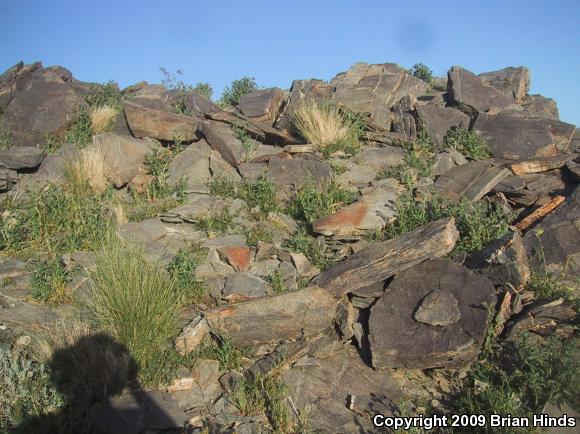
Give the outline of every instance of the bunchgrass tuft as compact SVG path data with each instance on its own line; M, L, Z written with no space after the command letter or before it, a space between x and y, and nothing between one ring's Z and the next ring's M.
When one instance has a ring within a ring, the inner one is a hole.
M91 131L92 129L93 134L97 134L108 131L111 127L117 115L117 110L109 105L104 105L92 109L90 113Z
M451 127L447 132L443 140L443 147L454 149L466 156L474 160L483 160L491 158L491 153L485 141L477 132L455 127Z
M169 264L167 269L171 277L175 282L175 296L180 306L188 306L206 301L207 296L207 287L204 281L196 276L195 271L196 267L201 263L207 254L207 250L194 245L186 249L180 249Z
M67 286L70 281L69 273L59 259L42 262L33 273L31 284L32 288L32 296L38 300L46 303L58 305L72 300L72 294L70 294Z

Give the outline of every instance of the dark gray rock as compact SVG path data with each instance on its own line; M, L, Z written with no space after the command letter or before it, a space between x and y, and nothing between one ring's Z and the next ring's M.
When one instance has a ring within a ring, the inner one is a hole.
M187 186L191 187L196 184L207 182L211 178L210 165L210 159L211 149L204 139L194 142L174 157L169 166L167 182L173 185L177 184L181 179L185 180Z
M291 87L290 92L285 103L281 109L281 114L275 125L276 128L286 130L296 137L297 133L293 127L293 113L297 106L306 98L318 96L329 98L332 96L332 88L322 80L312 79L314 80L294 80Z
M518 67L509 67L496 71L479 74L478 77L498 90L506 96L511 97L517 101L522 101L529 91L530 85L530 72L528 68L522 66Z
M478 113L483 113L496 114L507 109L516 109L513 98L506 96L500 91L472 73L458 66L453 66L448 73L448 96L452 104L456 106L462 111L473 117Z
M244 145L234 133L229 125L221 122L211 121L210 120L201 122L201 131L211 148L219 152L223 159L231 165L236 167L242 162L246 160L247 154L247 150Z
M11 189L14 184L18 183L19 179L18 174L15 170L10 169L0 168L0 191L7 191Z
M78 154L78 148L72 144L66 144L59 148L54 154L47 156L41 164L37 172L31 175L24 175L20 181L20 186L26 189L41 188L50 183L56 184L60 182L63 178L66 165Z
M495 116L484 114L479 114L473 126L474 130L479 131L486 140L494 157L514 160L553 156L560 152L565 152L569 148L571 139L575 129L573 125L547 118L532 118L528 119L507 114L499 114Z
M384 294L371 309L369 324L369 336L373 366L377 368L414 368L423 369L439 367L450 368L463 366L476 358L483 342L487 323L487 312L481 303L487 303L491 306L495 306L496 299L494 286L487 278L477 275L461 265L446 259L437 259L428 261L399 273L389 285ZM445 326L434 326L418 322L414 318L415 312L425 297L434 290L449 292L456 299L460 315L459 321Z
M461 314L458 307L457 301L453 295L448 291L435 289L426 296L420 303L414 314L414 319L419 322L434 326L448 326L457 322L461 319Z
M238 301L247 299L258 298L266 296L268 292L268 285L261 279L244 272L237 272L229 275L226 279L223 294L224 298Z
M16 147L6 150L0 151L0 166L10 169L16 170L27 169L33 169L39 166L47 155L45 153L41 148L26 146Z
M443 139L450 128L453 127L468 129L470 122L470 117L464 113L452 107L440 107L430 104L416 106L416 112L419 126L427 132L432 140L434 145L438 146L442 144Z
M463 155L454 149L450 149L450 150L438 153L435 157L433 164L433 173L436 177L442 175L457 166L459 166L467 163L468 161Z
M148 108L133 102L126 102L123 108L129 129L135 137L143 138L148 137L161 140L172 141L178 139L187 142L194 140L198 137L198 123L197 119L192 117Z
M262 89L243 95L240 99L238 109L247 117L257 122L262 122L271 126L274 122L284 99L284 94L279 88L270 88L268 89Z
M310 180L320 182L330 178L331 174L331 170L328 164L324 161L314 157L302 157L286 158L274 157L269 160L266 177L279 187L288 191L300 188Z
M531 117L541 117L555 120L559 120L559 112L556 101L553 99L545 97L541 95L526 95L521 102L525 115Z

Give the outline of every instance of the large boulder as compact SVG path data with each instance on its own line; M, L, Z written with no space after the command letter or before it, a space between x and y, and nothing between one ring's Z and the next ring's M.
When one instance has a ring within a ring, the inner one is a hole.
M93 137L93 145L100 149L107 165L110 169L109 177L116 187L119 188L131 181L143 168L147 154L151 152L159 146L152 142L118 135L111 133L103 133Z
M527 95L522 100L521 104L527 116L532 117L543 117L555 120L559 120L559 113L556 101L553 99L545 97L541 95Z
M412 100L418 95L425 93L427 85L424 81L412 76L403 68L394 64L377 64L357 63L347 71L339 74L329 83L335 89L334 97L338 102L345 105L355 112L369 114L371 119L381 126L389 128L392 120L391 109L405 96L411 96Z
M434 259L408 269L398 274L383 295L371 309L369 321L369 339L372 356L372 365L376 368L455 368L463 366L476 358L483 343L487 326L488 313L484 303L493 308L496 302L494 285L487 279L448 259Z
M80 87L69 71L61 67L42 68L41 64L34 64L9 73L4 83L0 84L0 97L4 99L4 104L2 119L4 126L12 135L13 144L17 146L34 146L46 144L49 136L62 134L66 131L71 119L78 108L86 105L83 94L79 91Z
M23 175L20 180L19 186L25 189L31 189L42 188L49 184L56 184L62 181L67 165L73 160L80 150L73 144L65 144L58 149L52 154L47 156L43 161L38 169L35 173Z
M575 130L573 125L547 118L524 118L507 114L491 115L480 113L477 117L473 126L474 130L479 131L486 140L494 157L508 159L524 159L553 156L560 152L564 152L568 150L572 136Z
M284 99L284 94L279 88L271 88L269 89L262 89L243 95L240 99L238 107L242 114L257 122L262 122L271 126L274 122Z
M133 135L140 138L146 137L155 138L161 140L172 141L177 139L188 142L197 138L197 133L198 127L196 119L192 117L148 108L131 102L126 102L124 106L124 111L128 126Z
M506 95L471 72L458 66L453 66L448 73L448 95L450 102L461 110L472 116L480 112L483 113L496 114L507 109L516 109L513 98Z
M236 167L247 159L248 153L252 147L256 149L260 144L249 137L245 143L243 143L239 136L235 134L231 127L226 123L209 120L206 120L201 122L201 131L207 142L215 151L219 152L223 159L232 166Z
M210 157L212 150L205 140L201 140L193 143L175 156L169 166L167 182L172 185L179 183L183 178L188 186L207 182L211 178L210 165Z
M0 167L16 170L29 169L33 169L39 166L46 156L45 152L40 148L27 146L22 146L0 151Z
M417 120L420 127L428 133L435 146L441 145L448 130L453 127L468 129L470 122L470 117L464 113L451 107L440 107L431 104L419 105L419 103L416 107Z
M519 67L509 67L496 71L479 74L478 77L498 90L506 96L514 99L519 102L523 100L530 88L530 72L528 68L521 66Z
M332 96L332 89L328 84L321 80L315 79L310 80L294 80L291 87L287 100L281 110L281 114L276 122L275 127L286 130L296 136L297 134L293 127L293 115L295 110L304 99L317 96L329 98Z

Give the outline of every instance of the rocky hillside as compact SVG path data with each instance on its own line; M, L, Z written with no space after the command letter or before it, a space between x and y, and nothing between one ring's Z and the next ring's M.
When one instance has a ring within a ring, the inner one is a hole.
M372 424L374 415L393 416L508 413L512 415L550 414L571 413L579 404L576 325L580 271L580 130L560 120L555 100L530 93L530 70L521 66L477 75L454 65L446 78L432 77L425 67L409 71L394 64L356 64L331 80L295 80L289 89L233 89L231 104L217 104L181 81L157 85L142 82L121 90L115 83L99 84L78 82L66 68L19 63L0 76L0 278L0 370L0 428L20 432L50 432L339 433L385 432ZM476 432L509 432L486 426Z

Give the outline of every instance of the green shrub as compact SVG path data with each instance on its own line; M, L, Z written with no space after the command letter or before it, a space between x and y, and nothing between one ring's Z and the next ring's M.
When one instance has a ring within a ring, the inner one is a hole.
M49 373L45 366L35 362L24 354L11 354L6 351L0 350L0 406L0 432L10 432L31 418L49 415L58 411L65 403L61 394L52 383Z
M88 307L99 329L117 339L125 345L139 367L139 375L145 384L158 384L162 381L168 361L167 353L173 353L172 342L178 333L177 322L179 314L179 300L176 295L175 280L167 276L158 264L149 262L139 250L126 244L115 235L111 233L105 240L102 247L98 252L95 270L91 273L92 287L91 296Z
M407 193L399 198L396 205L397 213L397 219L385 228L385 234L387 238L393 238L399 236L427 223L446 217L455 216L456 225L460 235L460 239L455 246L455 252L465 252L469 253L481 250L487 243L504 235L508 232L511 216L506 216L501 208L487 199L483 199L474 204L464 198L456 202L446 200L439 196L435 195L431 198L422 202L416 201L411 193Z
M220 99L220 104L224 106L237 106L239 103L242 96L249 93L256 91L258 87L254 78L246 76L237 80L233 80L230 86L226 86L223 91L222 95Z
M267 214L273 211L279 211L281 207L280 202L277 197L278 187L269 180L260 175L253 183L245 182L239 183L224 177L214 177L208 184L211 195L220 197L244 200L250 209L257 207L262 214Z
M432 70L428 67L422 63L418 63L414 65L413 66L410 71L412 75L424 81L429 84L432 82L433 78Z
M125 97L124 96L116 83L110 80L106 83L101 85L95 85L91 86L89 93L85 98L86 102L92 107L96 108L105 106L109 106L113 108L117 111L121 111Z
M175 291L179 306L186 306L204 301L207 295L207 288L205 282L196 276L195 271L196 267L202 262L204 257L207 252L203 249L193 245L191 248L179 250L168 266L167 269L171 277L175 282Z
M333 178L329 181L324 181L317 184L313 180L309 180L303 187L298 190L292 198L288 208L289 214L293 217L297 219L310 224L321 218L325 217L335 212L340 206L352 203L356 198L356 194L344 189L336 183Z
M475 160L484 160L491 157L491 153L484 139L476 132L455 127L451 127L447 132L443 140L443 147L454 149L468 157Z
M285 246L287 248L291 251L305 254L311 263L323 270L335 263L335 260L326 256L324 246L320 246L317 242L315 238L308 234L302 226L293 234L292 238L286 241Z
M245 356L245 352L241 349L235 346L228 337L222 336L213 336L213 338L204 342L196 352L196 357L204 359L208 359L217 360L220 364L220 370L226 370L239 369Z
M232 130L237 139L240 141L244 150L245 156L244 158L246 162L253 159L258 146L260 145L260 143L251 139L245 128L235 119L232 123Z
M278 270L269 275L266 279L271 286L274 293L279 294L286 292L288 289L284 280L282 273Z
M272 243L274 239L276 230L273 224L270 226L262 222L258 222L257 224L250 229L245 231L246 239L248 246L257 246L259 242Z
M232 228L233 224L233 216L228 212L230 211L226 208L219 213L200 218L195 224L195 227L201 230L208 232L215 232L219 234L224 234L228 232L228 230Z
M13 139L12 134L9 130L5 128L3 124L0 123L0 150L5 150L9 149L13 146L12 137Z
M193 88L194 91L208 98L210 100L213 94L213 89L211 85L209 83L205 82L198 82Z
M67 301L71 298L67 293L67 285L70 281L69 273L58 259L44 262L37 267L33 274L31 283L33 291L32 296L38 300L45 302L51 301L57 304Z
M77 147L82 148L89 144L92 139L91 119L88 111L84 107L80 107L75 113L71 124L65 134L65 139L66 143L75 144Z

